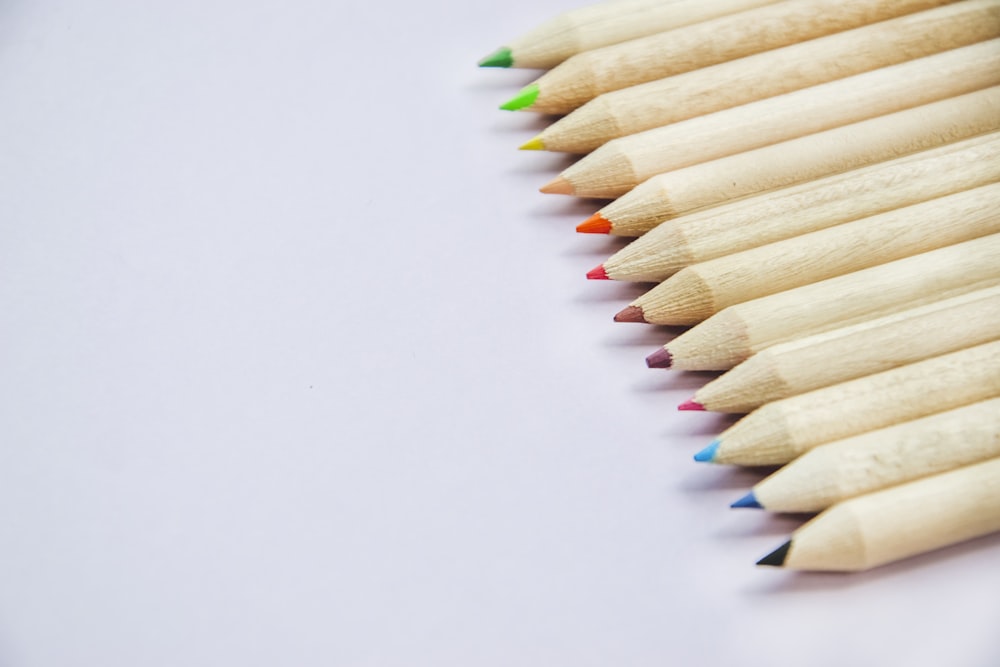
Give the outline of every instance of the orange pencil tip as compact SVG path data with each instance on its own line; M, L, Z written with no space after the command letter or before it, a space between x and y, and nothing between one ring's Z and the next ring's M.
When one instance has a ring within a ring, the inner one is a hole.
M611 230L611 224L598 212L577 226L575 231L582 233L605 234L609 234Z
M561 176L559 176L554 179L540 188L540 192L547 194L555 194L574 195L574 190L572 184Z
M643 310L640 306L629 305L614 316L614 322L646 323Z

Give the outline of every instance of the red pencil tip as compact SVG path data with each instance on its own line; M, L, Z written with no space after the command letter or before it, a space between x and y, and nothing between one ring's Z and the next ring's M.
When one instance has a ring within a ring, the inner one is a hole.
M665 348L660 348L646 358L646 363L649 368L669 368L672 364L672 354Z
M646 322L642 308L638 306L629 305L614 316L614 321L619 322L646 323Z
M586 275L587 278L593 280L609 280L608 276L603 265L599 265L599 266L589 271Z
M703 405L692 399L690 399L678 405L678 410L683 411L705 411L705 407Z
M598 212L577 226L576 231L581 233L608 234L611 232L611 223L607 220Z

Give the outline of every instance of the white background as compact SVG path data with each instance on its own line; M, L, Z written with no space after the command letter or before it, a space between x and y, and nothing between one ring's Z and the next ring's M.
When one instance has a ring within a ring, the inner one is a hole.
M716 416L673 411L706 377L645 370L642 362L671 332L610 322L638 289L584 280L582 275L622 244L571 231L596 206L535 192L566 160L513 149L543 126L537 118L495 109L535 73L475 69L477 58L573 3L569 0L374 2L227 0L126 1L10 0L0 2L0 662L4 667L309 666L925 665L1000 665L1000 538L990 538L860 575L802 575L753 567L753 561L781 543L799 520L727 508L759 475L693 464L690 459L727 421Z

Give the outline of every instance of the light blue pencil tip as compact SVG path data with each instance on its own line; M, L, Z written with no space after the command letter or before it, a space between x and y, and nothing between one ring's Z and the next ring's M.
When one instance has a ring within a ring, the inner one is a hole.
M752 491L730 505L731 508L753 508L764 509L758 501Z
M694 455L694 460L698 462L712 462L720 445L720 440L714 440L706 447Z

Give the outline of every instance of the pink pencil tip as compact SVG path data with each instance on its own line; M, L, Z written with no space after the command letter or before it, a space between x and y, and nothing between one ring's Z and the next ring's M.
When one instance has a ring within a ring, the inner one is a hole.
M678 410L683 411L705 411L705 407L700 403L697 402L692 399L690 399L678 405Z
M593 280L609 280L608 276L603 265L603 264L589 271L586 275L587 278Z

